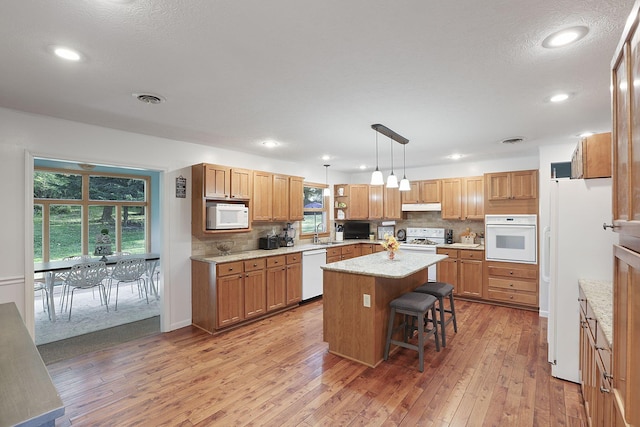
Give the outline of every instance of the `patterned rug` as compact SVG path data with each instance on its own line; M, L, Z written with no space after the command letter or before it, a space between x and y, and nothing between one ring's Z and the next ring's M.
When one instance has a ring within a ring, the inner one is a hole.
M35 305L35 344L39 345L93 332L136 321L160 315L160 302L153 294L149 294L149 305L143 297L139 297L137 287L134 282L133 290L129 283L121 283L118 298L118 311L115 311L115 286L109 304L109 312L101 303L97 288L94 293L90 290L79 290L75 291L70 321L68 310L60 312L60 289L56 289L54 297L57 321L52 323L49 319L48 312L44 310L40 292L36 292Z

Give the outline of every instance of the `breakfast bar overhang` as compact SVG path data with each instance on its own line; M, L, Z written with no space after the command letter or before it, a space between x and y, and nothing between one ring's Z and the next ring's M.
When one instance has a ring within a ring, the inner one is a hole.
M323 270L323 333L324 341L328 342L330 353L356 361L374 368L383 360L390 301L407 292L411 292L417 287L427 282L428 267L446 258L446 255L421 254L400 252L393 260L389 260L385 251L320 266Z

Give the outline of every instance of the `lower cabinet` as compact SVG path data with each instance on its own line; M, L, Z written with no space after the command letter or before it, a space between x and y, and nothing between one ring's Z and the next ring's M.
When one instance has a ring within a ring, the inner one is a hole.
M512 304L534 308L538 307L538 266L535 264L527 264L491 261L487 261L487 291L486 298L489 300L504 303Z
M349 245L330 247L327 250L326 259L328 264L329 263L348 259L363 255L361 245L359 244L353 244Z
M244 261L244 315L245 319L259 316L266 313L266 276L265 267L266 263L264 258L260 258L254 260Z
M216 298L216 307L217 317L216 324L217 328L221 328L226 327L244 320L245 316L244 301L244 283L243 262L238 262L222 264L217 265Z
M285 307L286 303L286 259L285 255L268 257L266 263L267 268L266 272L267 276L266 280L267 296L267 311L274 311Z
M286 255L286 304L289 305L295 304L301 301L302 297L302 273L301 254L297 253L297 254Z
M442 282L451 283L454 287L454 295L459 296L477 298L483 298L484 256L484 251L480 250L462 250L443 248L437 248L437 254L443 254L449 257L437 264L437 280Z

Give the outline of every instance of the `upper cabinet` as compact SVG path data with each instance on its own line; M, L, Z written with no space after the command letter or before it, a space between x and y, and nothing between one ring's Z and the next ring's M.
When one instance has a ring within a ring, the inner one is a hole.
M583 138L577 145L572 157L571 166L571 177L575 179L586 179L611 177L611 153L612 149L611 138L611 132L593 135Z
M462 216L462 178L451 178L442 180L442 219L459 220L463 219Z
M518 171L494 173L488 173L484 175L484 180L485 190L484 194L485 202L485 213L490 214L536 214L538 211L538 170L524 170Z
M231 168L231 179L230 190L231 198L238 199L250 199L252 194L253 186L253 171L247 169Z
M402 219L401 202L401 194L404 194L406 192L400 192L398 188L388 188L384 187L383 218L388 219Z
M396 188L392 189L387 188L383 185L377 186L373 186L366 184L338 184L334 186L335 208L335 219L340 220L351 220L402 219L400 191Z
M300 221L304 219L304 179L301 177L289 176L289 221Z
M273 217L273 174L267 172L257 171L253 171L254 192L253 190L254 197L252 199L252 217L253 221L271 221Z
M382 219L384 216L384 194L385 186L375 185L368 186L369 196L368 200L369 208L368 219Z
M411 190L407 192L402 192L402 203L405 204L434 203L440 203L442 200L442 180L423 180L421 181L411 181Z
M450 220L484 220L484 178L481 176L477 177L470 177L442 179L442 218Z
M253 221L294 221L301 220L303 216L303 178L285 175L259 171L253 171L253 195L252 200L253 210L252 217Z

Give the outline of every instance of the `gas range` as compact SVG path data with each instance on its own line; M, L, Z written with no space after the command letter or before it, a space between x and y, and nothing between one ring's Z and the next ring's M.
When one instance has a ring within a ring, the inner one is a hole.
M445 228L413 228L409 227L406 231L406 242L401 243L401 247L407 248L424 249L422 250L429 249L435 252L435 246L441 244L445 243Z

